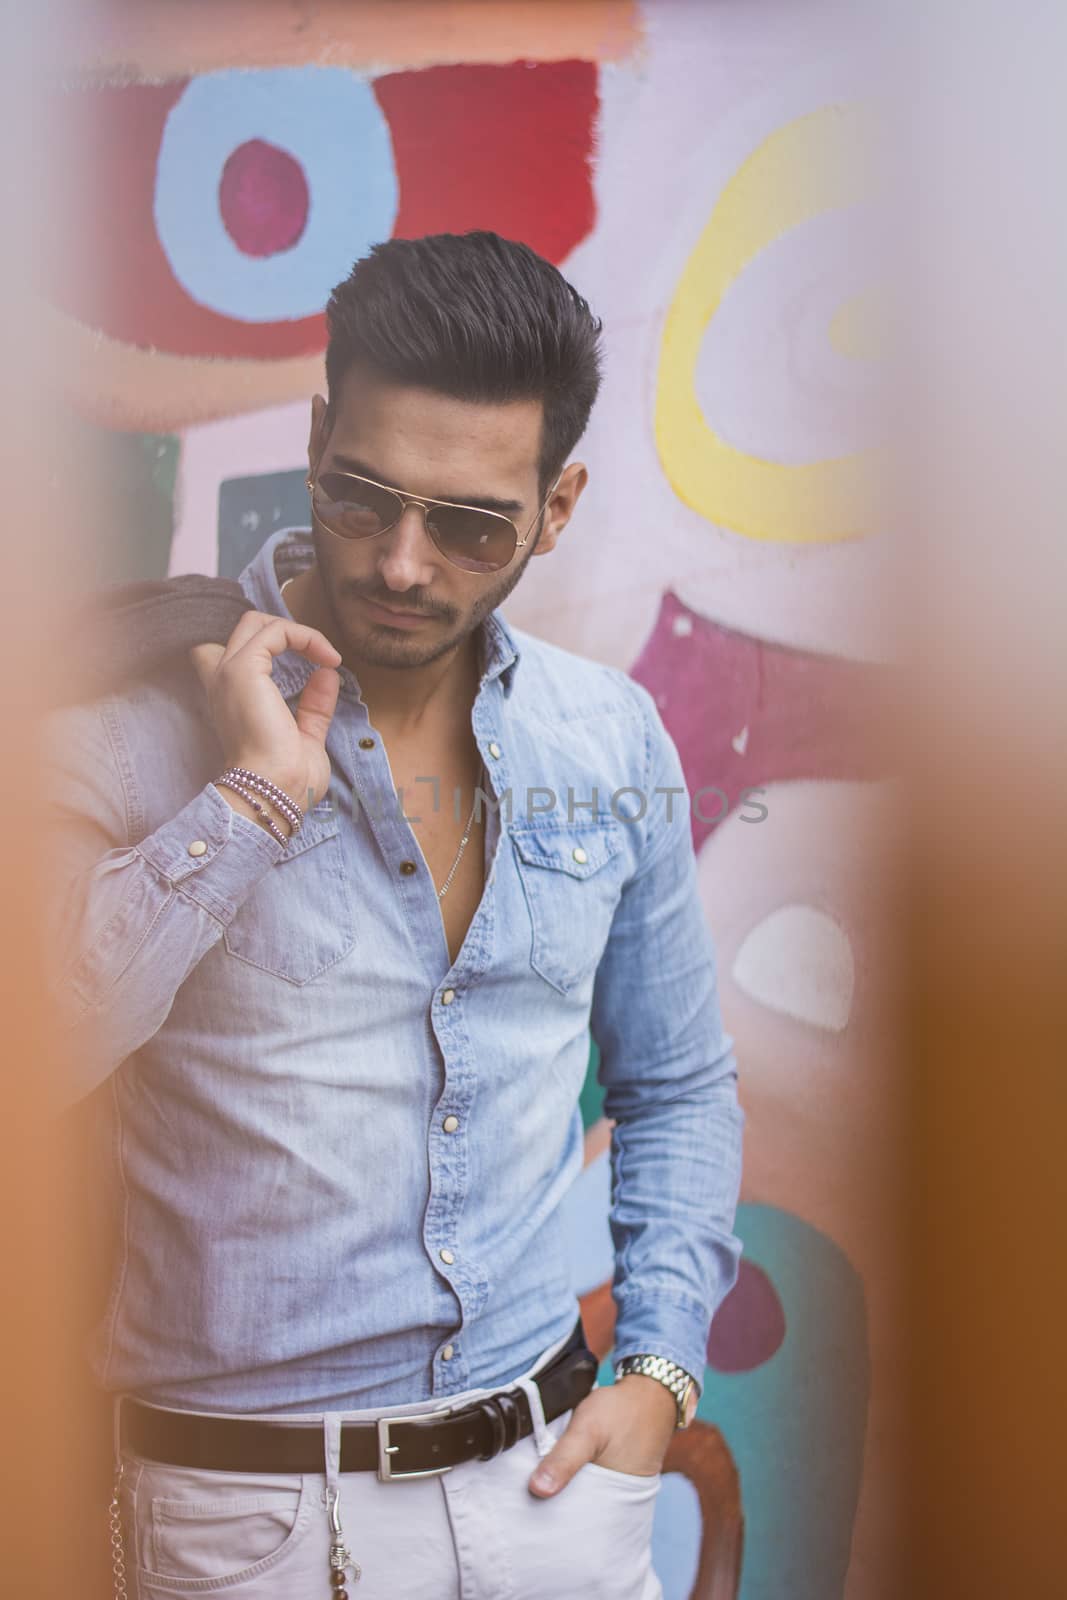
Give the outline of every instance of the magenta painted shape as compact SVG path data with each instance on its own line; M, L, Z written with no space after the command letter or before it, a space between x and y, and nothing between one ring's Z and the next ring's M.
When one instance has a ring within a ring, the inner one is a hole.
M885 775L885 752L871 730L876 730L891 678L887 668L778 645L727 628L692 611L671 591L665 592L652 633L631 668L631 675L653 694L665 724L677 744L690 794L704 787L722 789L726 800L710 792L697 801L692 827L697 848L727 812L739 808L746 788L792 779L861 779ZM743 814L755 816L751 805Z
M762 1268L741 1258L737 1282L717 1311L712 1323L707 1348L707 1363L719 1373L738 1373L751 1371L769 1360L783 1344L786 1332L785 1312L780 1298L770 1278Z
M285 251L297 243L305 229L309 207L308 185L301 165L290 153L262 139L256 138L243 143L230 154L224 165L219 188L219 207L224 224L236 247L248 256L262 258Z

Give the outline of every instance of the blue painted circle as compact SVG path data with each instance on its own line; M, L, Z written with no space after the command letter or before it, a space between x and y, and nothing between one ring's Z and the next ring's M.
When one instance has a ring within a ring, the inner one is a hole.
M213 311L250 324L295 320L321 312L333 284L346 276L370 245L390 237L396 216L398 195L389 128L369 85L347 69L309 66L255 71L229 70L201 75L192 81L171 110L163 132L157 166L154 211L158 237L176 278L193 301ZM292 248L258 259L240 251L225 228L219 205L219 184L226 159L241 145L257 137L288 151L302 166L310 195L308 221Z

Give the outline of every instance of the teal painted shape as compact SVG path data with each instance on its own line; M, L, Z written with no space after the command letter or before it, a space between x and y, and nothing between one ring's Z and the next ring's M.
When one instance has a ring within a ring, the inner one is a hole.
M746 1540L739 1600L834 1600L843 1595L861 1481L870 1381L866 1304L862 1281L838 1244L799 1218L772 1206L740 1205L735 1229L743 1244L743 1255L767 1272L785 1312L786 1336L771 1358L749 1372L722 1374L707 1367L698 1415L719 1427L739 1468Z
M760 1266L772 1282L785 1313L786 1337L771 1357L749 1371L722 1374L707 1366L697 1416L719 1427L740 1473L745 1529L740 1600L839 1600L844 1591L861 1480L870 1380L866 1309L862 1281L840 1248L819 1230L773 1206L739 1205L735 1227L746 1259ZM661 1550L673 1539L681 1545L674 1571L663 1573L665 1600L689 1600L674 1576L694 1559L691 1519L673 1516L666 1499L657 1508L656 1539ZM600 1365L598 1382L614 1381L610 1354Z
M71 416L64 424L74 435L75 455L82 453L94 462L97 477L108 485L108 515L79 525L75 517L69 537L83 540L76 568L79 587L91 591L103 585L167 578L169 570L174 524L174 492L181 445L176 435L113 431Z
M599 1051L595 1041L590 1033L590 1052L586 1078L580 1097L580 1105L583 1122L583 1126L586 1130L596 1122L602 1118L605 1091L596 1078L599 1064Z
M176 489L177 472L180 456L180 441L176 435L142 434L137 436L150 479L156 492L165 503L172 508Z

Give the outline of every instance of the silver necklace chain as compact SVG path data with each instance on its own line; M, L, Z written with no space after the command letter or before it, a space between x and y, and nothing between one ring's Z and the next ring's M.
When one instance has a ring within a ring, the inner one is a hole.
M455 858L443 885L437 892L437 896L440 902L446 893L458 868L464 851L471 835L478 803L478 792L481 779L484 773L484 764L480 764L475 786L474 802Z

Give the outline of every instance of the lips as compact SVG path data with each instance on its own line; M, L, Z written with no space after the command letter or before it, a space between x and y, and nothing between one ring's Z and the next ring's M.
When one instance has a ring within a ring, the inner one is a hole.
M361 601L373 615L398 626L412 626L428 618L429 614L399 611L368 599L361 596Z

